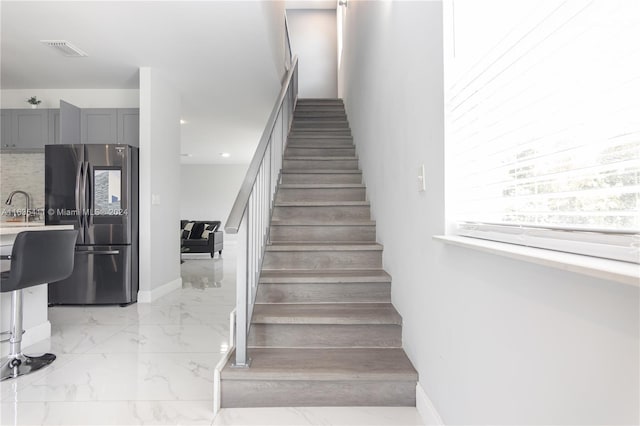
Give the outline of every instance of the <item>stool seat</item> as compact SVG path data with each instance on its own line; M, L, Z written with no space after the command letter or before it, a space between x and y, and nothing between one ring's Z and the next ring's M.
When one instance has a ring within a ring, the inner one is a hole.
M18 233L14 242L12 249L10 270L2 273L2 280L0 284L0 292L7 292L56 281L66 278L72 273L74 262L74 248L77 235L77 230L46 230L42 231L26 231Z
M0 289L2 293L11 292L11 307L10 351L7 357L2 359L0 367L0 380L10 379L21 375L30 373L48 365L57 358L52 354L44 354L40 356L31 356L23 354L21 349L23 311L23 289L30 287L64 279L71 275L74 265L74 249L77 236L77 230L45 230L43 231L26 231L18 233L14 242L11 255L0 257L11 261L10 270L0 273Z

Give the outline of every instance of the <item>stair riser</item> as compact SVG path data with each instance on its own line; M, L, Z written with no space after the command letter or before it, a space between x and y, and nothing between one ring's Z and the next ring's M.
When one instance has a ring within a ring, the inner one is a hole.
M347 127L339 127L331 125L321 125L315 124L317 125L304 127L296 126L292 126L291 132L295 134L304 134L313 133L335 135L342 135L351 136L351 130Z
M315 206L311 207L301 206L276 206L274 209L273 218L278 220L291 219L310 220L325 221L330 222L336 220L361 219L369 220L370 216L370 206Z
M283 284L261 283L258 287L256 303L390 303L390 283L291 283Z
M298 160L284 159L283 169L308 169L331 170L358 170L358 159L348 160Z
M402 347L402 330L400 325L376 324L354 325L294 324L252 324L248 339L248 346L253 347L267 347L320 348L363 347Z
M296 111L308 109L314 110L317 109L326 108L345 109L344 104L340 102L311 102L307 103L298 101L295 109Z
M272 225L270 229L270 238L272 242L375 242L376 233L375 226L336 226L326 225L288 226Z
M342 99L340 98L299 98L297 101L298 106L299 105L314 104L333 104L342 105L344 104Z
M396 382L384 381L252 381L247 380L239 381L223 380L221 384L223 388L221 403L221 408L260 407L313 406L403 406L414 407L416 402L416 381L400 381Z
M335 148L308 148L288 147L286 150L285 155L290 156L333 156L344 157L355 156L355 147Z
M349 128L349 123L346 121L338 121L340 120L328 121L322 122L315 119L304 120L300 119L294 119L293 124L293 129L297 129L304 130L310 128L317 128L333 130L344 130Z
M347 147L353 147L353 139L350 137L336 137L332 138L326 137L300 137L290 136L288 140L288 145L303 145L307 144L311 145L324 144L329 144L334 145L338 144L342 145L343 144Z
M302 269L382 269L382 252L378 250L329 251L317 251L266 251L263 260L263 270Z
M296 111L311 110L313 111L321 109L328 108L340 109L344 111L344 104L341 102L302 102L298 101L296 104Z
M315 118L324 119L328 117L332 117L336 120L348 121L346 113L344 109L337 108L333 107L323 107L319 108L305 108L294 111L294 118L315 119Z
M305 129L292 129L290 134L294 137L317 136L352 136L350 129L333 129L311 128L307 128Z
M299 98L297 101L298 106L299 105L314 104L335 104L342 105L344 104L342 99L340 98Z
M341 103L302 103L298 102L295 109L296 112L301 111L316 111L328 109L338 110L345 111L345 106Z
M324 183L334 183L338 184L343 183L362 183L362 175L359 173L323 173L319 174L303 173L284 173L282 176L282 184L300 184L315 183L319 184Z
M342 112L295 112L294 115L294 120L314 120L318 122L333 121L348 121L346 115Z
M302 188L298 189L286 188L280 188L276 195L276 201L361 201L365 201L366 194L364 188Z

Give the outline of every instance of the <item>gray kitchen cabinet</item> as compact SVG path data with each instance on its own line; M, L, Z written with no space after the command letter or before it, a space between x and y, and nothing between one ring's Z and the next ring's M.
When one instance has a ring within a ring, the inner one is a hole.
M139 108L128 108L126 109L117 109L118 125L118 143L122 144L126 144L134 146L139 146Z
M93 108L89 109L82 109L81 116L81 143L86 144L113 144L118 143L118 133L117 110L112 108L108 109L98 108Z
M49 129L48 120L49 114L47 109L32 110L24 109L9 109L3 111L3 122L10 121L10 136L3 131L3 135L2 150L29 151L42 151L48 139L48 133ZM8 136L9 138L8 142L4 142Z
M77 115L67 113L65 117L66 128L61 128L61 109L2 109L0 128L1 132L0 149L4 151L29 152L39 152L43 150L45 144L78 143L93 144L126 144L139 147L139 108L101 108L81 109L70 106L77 110ZM70 126L78 131L69 133ZM66 131L66 138L61 141L61 136Z
M32 150L42 150L47 142L49 129L48 120L49 114L47 109L35 109L29 110L17 109L12 112L12 122L11 127L12 135L12 139L18 149Z
M1 135L0 146L3 150L6 149L10 149L12 144L11 137L11 110L7 109L4 109L0 111L1 116L1 120L0 124L1 128Z
M48 122L49 120L48 139L47 144L60 144L60 109L49 109L49 117Z
M78 107L61 99L60 102L60 132L59 137L62 144L81 144L81 132L82 110Z

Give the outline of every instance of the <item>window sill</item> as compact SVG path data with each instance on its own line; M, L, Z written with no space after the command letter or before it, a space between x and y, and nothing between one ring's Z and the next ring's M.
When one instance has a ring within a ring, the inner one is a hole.
M640 286L640 265L631 263L575 254L499 242L459 236L433 236L433 239L449 244L469 248L528 262L572 272L618 282L634 286Z

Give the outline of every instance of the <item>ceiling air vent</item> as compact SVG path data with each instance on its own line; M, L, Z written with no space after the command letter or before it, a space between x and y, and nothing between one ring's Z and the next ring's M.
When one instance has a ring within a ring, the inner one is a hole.
M83 57L88 56L87 54L70 43L64 40L41 40L41 42L61 52L64 56L71 57Z

